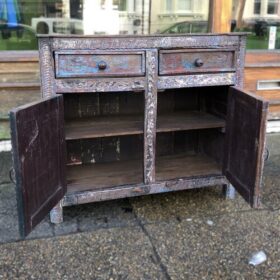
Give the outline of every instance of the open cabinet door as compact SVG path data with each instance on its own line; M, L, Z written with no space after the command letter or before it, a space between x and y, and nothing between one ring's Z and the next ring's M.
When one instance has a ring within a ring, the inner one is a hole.
M262 172L264 160L264 154L266 127L266 121L268 109L268 103L259 97L253 95L235 87L231 87L229 91L226 130L225 153L223 168L223 172L229 181L243 197L253 207L258 207L260 203L260 192Z
M65 161L64 115L63 110L63 100L62 96L56 96L54 97L20 107L15 109L10 112L11 133L14 165L16 180L17 197L19 220L19 225L21 236L24 237L30 233L34 228L63 197L66 192Z

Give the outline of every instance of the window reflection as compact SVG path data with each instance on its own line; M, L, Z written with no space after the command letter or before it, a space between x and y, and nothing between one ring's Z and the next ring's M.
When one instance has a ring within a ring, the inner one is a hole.
M261 10L261 0L255 0L254 3L254 14L259 15Z
M151 23L150 27L151 33L203 33L207 32L208 26L209 0L159 0L151 2Z
M141 34L164 33L184 33L207 32L208 20L209 0L103 0L0 0L0 50L25 49L37 49L37 43L36 34L46 34L50 35L65 34L74 35L78 34L95 35Z
M233 0L233 12L232 31L247 31L251 33L248 35L247 44L247 49L280 49L280 0Z
M267 14L272 15L277 15L278 11L278 4L279 6L278 0L268 0L267 13Z

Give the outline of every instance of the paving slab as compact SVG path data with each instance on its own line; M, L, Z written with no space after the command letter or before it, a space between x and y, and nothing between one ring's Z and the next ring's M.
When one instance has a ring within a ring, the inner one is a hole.
M163 264L167 268L167 272L171 279L280 279L280 211L273 212L264 210L260 211L256 211L235 212L225 215L214 217L210 219L199 217L190 221L174 222L144 225L145 228ZM247 264L252 253L262 250L267 254L268 260L264 263L256 267Z
M15 194L15 187L14 185L9 183L10 184L0 184L0 215L8 214L11 215L17 215L17 206Z
M0 184L4 184L5 183L10 182L9 173L9 171L12 166L12 156L11 152L0 152Z
M84 231L94 230L100 228L122 227L127 226L132 226L137 224L134 214L132 212L132 208L130 204L128 199L119 199L121 200L116 200L87 204L76 207L72 207L71 211L72 210L78 213L78 218L79 230ZM78 210L74 210L75 208Z
M54 236L54 233L53 226L50 222L50 221L49 217L47 217L38 225L37 225L35 229L28 235L27 239L42 238L50 237Z
M18 225L18 218L14 216L10 215L10 216L2 214L0 214L0 244L3 243L8 242L15 241L20 239Z
M94 279L99 280L110 279L167 279L158 262L148 238L139 227L128 227L126 228L101 229L91 233L82 233L78 234L52 238L27 241L0 245L0 279Z
M266 145L269 151L270 156L279 155L280 155L280 133L269 133L271 134L266 134Z
M192 219L196 217L209 217L217 215L223 215L227 213L249 210L252 208L237 194L235 200L226 200L222 192L222 187L220 186L206 188L182 191L178 192L147 196L130 199L131 203L136 214L143 224L147 223L168 222L174 220L183 220Z
M15 196L15 189L13 185L9 184L3 184L1 185L0 186L0 243L8 242L17 240L20 238L19 235L18 225L17 206Z
M275 210L280 208L280 133L273 133L267 135L267 147L269 151L269 158L265 163L263 180L264 184L263 193L263 198L262 200L265 206Z
M263 190L263 197L262 201L265 206L275 210L280 208L280 155L274 155L269 158L269 159L265 164L263 180L264 187ZM280 151L280 146L279 149Z
M97 230L101 228L105 228L122 227L136 225L137 222L128 199L123 199L119 200L109 201L104 202L80 205L71 207L65 207L63 210L64 223L53 225L50 220L48 215L32 232L28 237L30 239L48 237L73 233L86 231ZM10 242L22 239L19 237L18 223L17 206L16 201L15 186L12 184L2 184L0 187L0 243Z

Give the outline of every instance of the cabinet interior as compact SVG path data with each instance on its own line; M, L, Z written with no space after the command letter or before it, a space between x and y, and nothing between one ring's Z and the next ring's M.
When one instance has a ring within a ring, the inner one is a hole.
M227 87L204 87L200 88L192 88L176 90L173 89L158 93L158 106L157 115L159 123L157 127L167 126L171 129L158 129L156 140L156 181L163 181L178 178L187 177L213 175L217 175L221 174L221 167L223 155L224 136L227 100Z
M144 123L145 101L144 92L120 92L106 93L98 93L64 94L65 133L67 152L67 184L68 192L73 192L87 190L103 189L122 185L143 183L144 165L143 159L144 135ZM156 157L156 180L161 181L176 178L221 174L221 164L223 153L224 132L227 100L227 93L228 87L223 86L211 87L175 89L158 92L157 118Z
M144 93L118 92L112 93L83 93L79 95L75 94L64 94L65 133L67 152L67 184L68 192L106 188L119 185L143 183L143 145L144 117Z

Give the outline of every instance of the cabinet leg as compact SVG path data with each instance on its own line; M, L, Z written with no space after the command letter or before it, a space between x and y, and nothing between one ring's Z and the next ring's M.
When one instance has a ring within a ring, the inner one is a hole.
M225 196L226 199L231 199L232 201L235 197L236 192L234 187L230 184L226 184L224 185L223 186L223 192Z
M63 221L63 212L62 201L60 201L50 212L50 219L51 223L58 224L58 223L62 223Z

